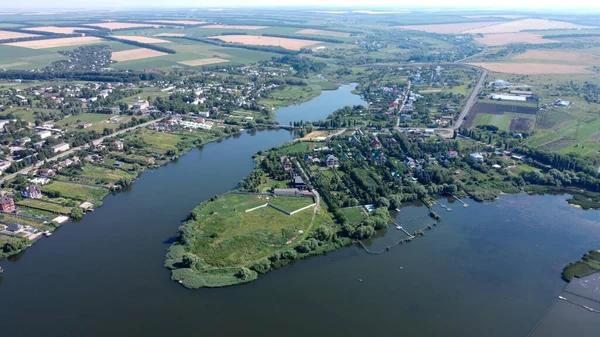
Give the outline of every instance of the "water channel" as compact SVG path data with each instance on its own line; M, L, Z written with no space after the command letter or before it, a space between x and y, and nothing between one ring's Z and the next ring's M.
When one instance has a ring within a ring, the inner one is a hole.
M504 195L495 203L471 203L467 209L452 203L453 212L436 209L444 218L441 224L421 238L380 255L369 255L356 245L322 256L305 260L272 272L249 284L219 289L187 290L169 279L169 272L163 266L165 252L181 222L192 208L202 201L233 188L254 167L250 156L258 150L276 146L293 138L289 131L257 132L206 145L157 170L145 172L128 191L107 197L103 206L80 221L67 223L50 238L41 240L22 254L0 263L5 270L0 286L0 332L5 336L179 336L183 335L252 336L373 336L402 335L411 336L488 337L525 336L565 286L559 275L564 264L576 260L587 250L600 247L600 211L581 211L566 204L564 196ZM402 234L392 227L365 243L374 250L380 250L393 243ZM408 205L398 213L398 221L414 219L427 214L421 205ZM320 110L323 118L332 111L330 105L317 105L309 103L311 111ZM410 230L418 229L429 220L423 219L404 224ZM337 91L338 102L345 102L350 94Z

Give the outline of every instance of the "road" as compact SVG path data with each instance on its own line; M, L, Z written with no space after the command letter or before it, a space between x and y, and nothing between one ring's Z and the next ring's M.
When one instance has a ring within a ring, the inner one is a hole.
M41 166L45 162L41 161L31 166L23 169L19 171L5 176L0 179L0 184L6 182L4 181L9 180L20 174L26 175L32 170ZM135 129L138 128L147 126L158 122L160 120L153 120L148 122L137 125L136 126L118 131L110 135L104 136L93 141L95 142L102 141L107 138L116 136ZM83 149L87 144L79 147L72 148L53 157L46 159L45 161L54 161L67 156L79 150Z
M406 90L404 93L403 101L399 109L399 114L403 113L402 112L409 95L411 87L411 81L407 81L408 85ZM398 128L399 126L400 121L400 117L399 115L396 119L396 126L394 127Z

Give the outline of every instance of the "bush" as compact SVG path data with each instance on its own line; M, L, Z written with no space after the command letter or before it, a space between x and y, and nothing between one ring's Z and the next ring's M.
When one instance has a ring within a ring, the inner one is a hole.
M271 269L271 261L268 259L264 259L259 261L251 267L251 269L261 274L264 274L270 271Z
M70 212L70 217L76 220L78 220L82 219L83 215L83 211L81 208L77 207L73 207Z

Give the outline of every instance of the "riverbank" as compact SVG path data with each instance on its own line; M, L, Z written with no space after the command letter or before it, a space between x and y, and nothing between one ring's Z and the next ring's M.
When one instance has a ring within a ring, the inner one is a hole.
M583 255L580 261L575 262L568 265L564 268L562 273L562 277L565 281L569 282L573 280L573 278L582 278L596 273L600 271L600 250L592 250Z

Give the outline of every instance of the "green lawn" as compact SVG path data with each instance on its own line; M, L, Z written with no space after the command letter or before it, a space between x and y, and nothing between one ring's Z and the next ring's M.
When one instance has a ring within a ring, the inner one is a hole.
M47 202L37 199L24 199L16 203L19 205L21 205L33 207L46 210L52 212L64 213L66 214L70 213L71 209L72 208Z
M65 182L55 181L47 185L42 186L41 190L45 193L58 193L60 196L78 200L85 200L98 201L102 200L105 196L109 194L109 191L110 190L98 187L87 186Z
M268 202L273 205L278 207L286 211L291 212L299 209L306 206L313 204L314 202L313 198L307 197L298 197L278 196L270 198Z
M106 179L114 181L117 181L124 178L134 178L132 175L122 170L114 169L110 169L106 167L97 166L90 164L86 164L83 168L81 175L93 177L100 179Z
M55 123L57 126L68 127L74 130L78 130L78 125L83 122L99 123L108 120L112 115L101 114L87 113L81 113L83 114L73 115L65 118ZM105 127L110 127L111 123L101 123ZM91 127L86 129L80 129L86 131L91 129Z
M362 206L354 206L356 207L351 207L343 208L342 211L350 223L350 224L357 225L361 223L364 219L364 218L363 214L361 210Z
M182 140L181 136L175 134L146 130L142 130L140 134L135 137L139 137L150 146L152 152L158 152L163 154L170 150L175 150L178 143Z
M300 212L291 216L285 214L270 207L266 207L250 212L244 211L269 201L259 196L228 193L207 204L204 209L197 209L193 211L197 214L196 219L186 223L195 233L190 248L204 263L216 267L229 267L243 265L267 256L286 247L288 240L305 236L312 217L312 212ZM299 234L298 230L304 230L304 234Z

